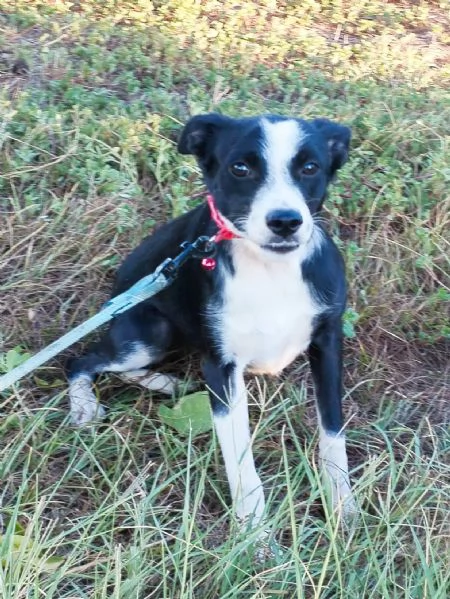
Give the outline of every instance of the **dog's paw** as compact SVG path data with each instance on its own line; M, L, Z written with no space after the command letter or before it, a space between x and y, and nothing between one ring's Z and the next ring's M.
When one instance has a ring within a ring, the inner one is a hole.
M333 481L332 490L332 503L334 511L341 515L344 522L351 522L359 512L357 503L352 492L349 482L346 478L343 477Z
M148 390L158 392L170 396L174 396L187 393L198 388L198 384L180 379L173 375L155 372L151 372L147 369L139 369L141 370L128 371L121 374L120 378L126 382L131 382L136 383Z
M344 530L351 531L354 525L357 521L360 510L357 502L347 481L347 479L339 484L335 484L332 489L331 508L334 514L339 520Z
M94 420L103 418L105 414L105 409L99 404L95 395L92 390L90 377L80 376L71 382L69 387L70 409L70 416L72 424L78 426L82 426L87 424Z
M342 498L341 511L344 521L350 521L358 515L359 511L358 505L352 493L349 493Z
M241 534L246 540L247 548L247 552L254 563L260 565L265 564L269 561L281 562L283 558L283 552L280 546L275 539L273 534L270 530L263 528L260 530L245 528L241 523L240 528Z
M283 552L280 546L269 531L265 530L256 540L254 548L254 558L256 563L263 564L269 561L274 561L279 562L284 558Z
M100 420L104 418L106 412L105 408L96 401L94 402L85 403L82 405L78 404L71 407L70 416L72 424L79 427L84 426L96 420Z
M183 395L201 390L203 386L201 382L197 380L197 381L190 379L177 379L176 384L176 395L180 396Z
M261 564L269 560L275 560L279 561L283 555L280 547L276 541L272 532L264 526L263 509L237 518L237 524L239 528L239 532L242 537L247 539L249 543L249 551L253 556L255 563Z

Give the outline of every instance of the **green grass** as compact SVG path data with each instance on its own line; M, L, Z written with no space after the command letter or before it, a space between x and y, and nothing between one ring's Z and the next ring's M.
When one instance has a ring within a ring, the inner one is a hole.
M0 396L0 496L5 526L0 548L0 596L4 598L257 598L444 599L449 595L450 505L449 239L450 27L445 2L326 1L284 2L220 2L207 1L50 3L37 0L0 1L0 355L0 369L11 368L25 352L33 353L96 311L105 299L118 263L154 225L194 206L203 189L196 165L176 152L175 143L182 125L192 114L213 109L231 115L271 112L332 118L353 126L352 153L327 202L328 225L346 258L350 288L346 320L345 407L352 478L363 511L354 529L345 533L332 517L324 518L316 459L315 411L308 369L301 359L281 380L250 380L256 461L269 494L268 522L284 550L282 557L256 566L252 557L253 535L238 535L233 527L225 473L214 435L204 434L190 441L173 432L157 419L159 399L107 376L98 381L98 394L110 407L108 422L89 430L73 430L67 421L67 399L62 367L65 356L82 351L85 341ZM17 71L18 58L28 63L28 72ZM188 365L190 376L197 376L196 363Z

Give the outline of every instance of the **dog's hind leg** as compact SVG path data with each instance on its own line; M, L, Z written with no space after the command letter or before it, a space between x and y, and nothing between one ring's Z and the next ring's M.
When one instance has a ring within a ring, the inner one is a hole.
M138 306L115 318L101 340L93 345L84 356L70 361L68 370L71 421L77 425L82 425L103 416L104 410L98 403L92 388L93 381L96 375L105 372L123 373L129 381L139 373L145 376L147 388L161 390L163 386L168 392L170 386L174 386L168 375L150 374L144 368L160 361L166 354L172 342L173 332L171 323L154 308Z
M145 368L128 371L120 375L120 378L126 382L136 383L148 390L160 392L169 396L173 396L184 384L183 380L170 374L164 374L156 372L151 372ZM186 385L187 389L189 389L190 385Z

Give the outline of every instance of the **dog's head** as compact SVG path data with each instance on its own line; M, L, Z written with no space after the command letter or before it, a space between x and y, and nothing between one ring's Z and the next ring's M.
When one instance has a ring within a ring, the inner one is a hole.
M314 228L314 216L320 210L326 195L327 186L337 170L347 160L351 134L348 128L324 119L305 121L298 119L275 116L235 119L216 114L194 116L186 125L179 140L178 149L183 154L193 154L201 167L207 187L214 197L217 206L232 230L238 231L240 235L267 251L282 253L289 253L307 244L312 239Z

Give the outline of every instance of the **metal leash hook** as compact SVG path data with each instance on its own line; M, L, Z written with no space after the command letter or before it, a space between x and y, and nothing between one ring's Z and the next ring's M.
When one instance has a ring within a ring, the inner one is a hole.
M216 254L216 245L214 237L209 238L206 236L200 236L193 243L183 242L180 247L184 249L184 251L172 261L177 264L169 265L169 269L173 267L177 269L190 257L201 260L201 265L204 269L209 271L214 269L216 266L216 261L213 256Z
M213 239L206 236L200 236L193 242L183 242L180 247L185 250L174 259L178 268L183 263L190 257L197 259L203 260L206 258L212 257L216 251L216 246Z

